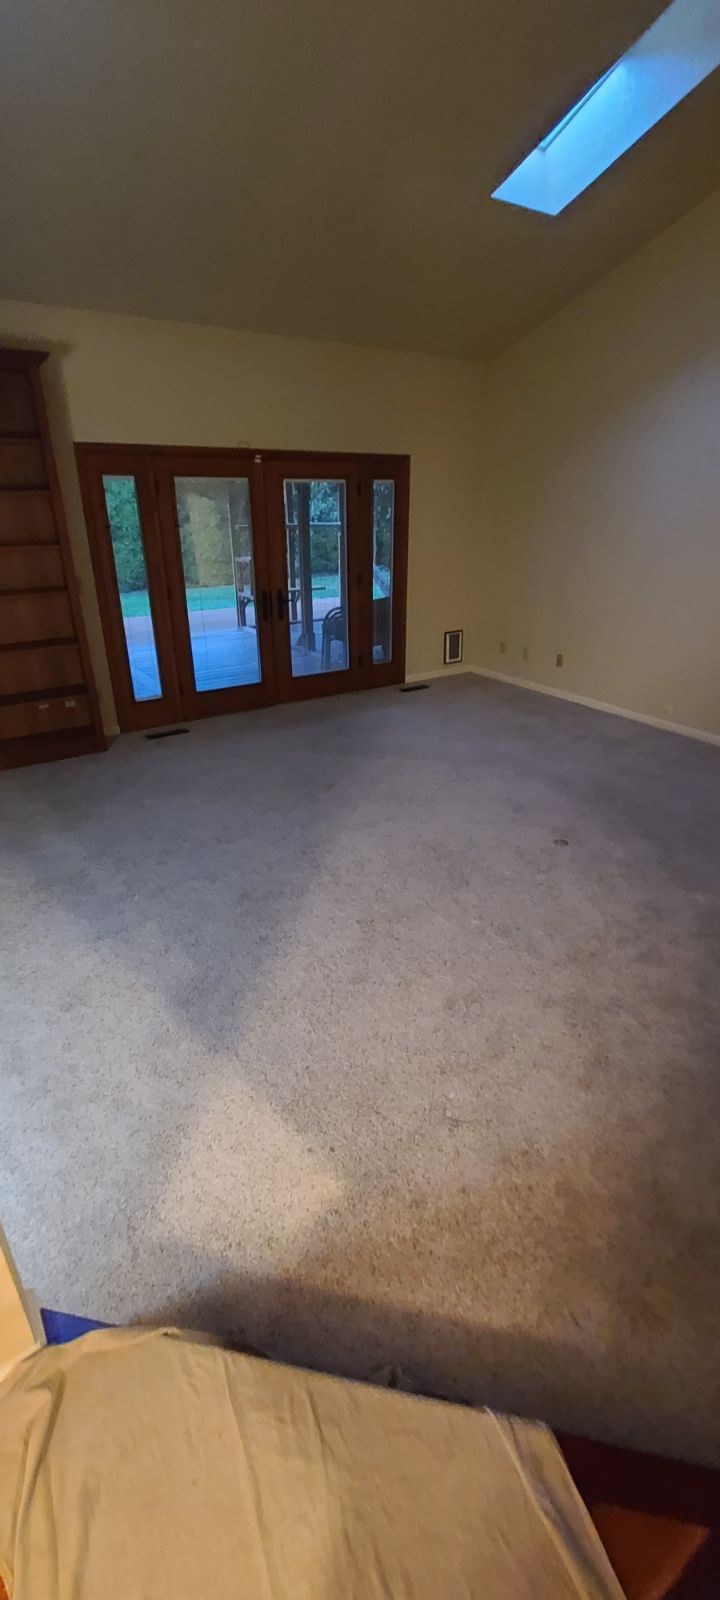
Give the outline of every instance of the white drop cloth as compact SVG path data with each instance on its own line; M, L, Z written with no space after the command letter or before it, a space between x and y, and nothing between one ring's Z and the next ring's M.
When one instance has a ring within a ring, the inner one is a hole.
M30 1356L0 1384L0 1569L13 1600L240 1600L525 1600L621 1600L621 1591L552 1436L544 1427L293 1369L234 1353L181 1334L144 1330L107 1330Z

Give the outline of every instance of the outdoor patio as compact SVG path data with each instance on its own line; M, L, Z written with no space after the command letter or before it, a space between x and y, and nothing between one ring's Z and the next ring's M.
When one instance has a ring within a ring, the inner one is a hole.
M245 627L239 624L235 606L206 609L193 609L188 612L196 686L200 693L260 682L260 669L254 604L250 603L247 608ZM146 700L160 697L161 688L151 620L149 613L123 617L134 690L137 699ZM300 620L290 624L293 675L304 676L322 671L322 624L324 616L339 603L336 596L314 597L313 613L316 626L315 651L309 651L299 643L301 628ZM342 665L340 644L336 642L331 645L333 669L338 670Z

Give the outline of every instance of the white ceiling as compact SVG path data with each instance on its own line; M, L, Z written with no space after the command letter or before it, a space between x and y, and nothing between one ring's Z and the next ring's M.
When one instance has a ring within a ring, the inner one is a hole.
M657 0L360 0L353 6L322 0L122 0L4 0L0 65L0 136L2 147L0 294L11 297L485 359L538 323L720 183L720 72L706 83L558 219L521 212L489 200L491 189L663 8Z

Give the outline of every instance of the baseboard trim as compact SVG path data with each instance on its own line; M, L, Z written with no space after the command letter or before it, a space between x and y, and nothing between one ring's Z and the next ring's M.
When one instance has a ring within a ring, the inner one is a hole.
M714 733L636 711L525 679L482 667L467 667L465 670L490 679L499 681L531 691L567 701L598 711L650 726L657 729L720 747L720 734Z
M443 666L423 672L407 673L404 680L406 684L410 684L432 680L448 676L473 674L481 670L471 665L462 663Z

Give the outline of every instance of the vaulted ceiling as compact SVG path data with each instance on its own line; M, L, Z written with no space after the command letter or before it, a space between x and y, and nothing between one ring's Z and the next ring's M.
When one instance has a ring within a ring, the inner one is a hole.
M485 359L534 326L720 184L720 72L711 77L558 219L518 211L489 199L495 185L663 9L662 0L359 0L352 6L333 0L118 0L7 0L3 13L0 70L1 205L0 292L2 296Z

